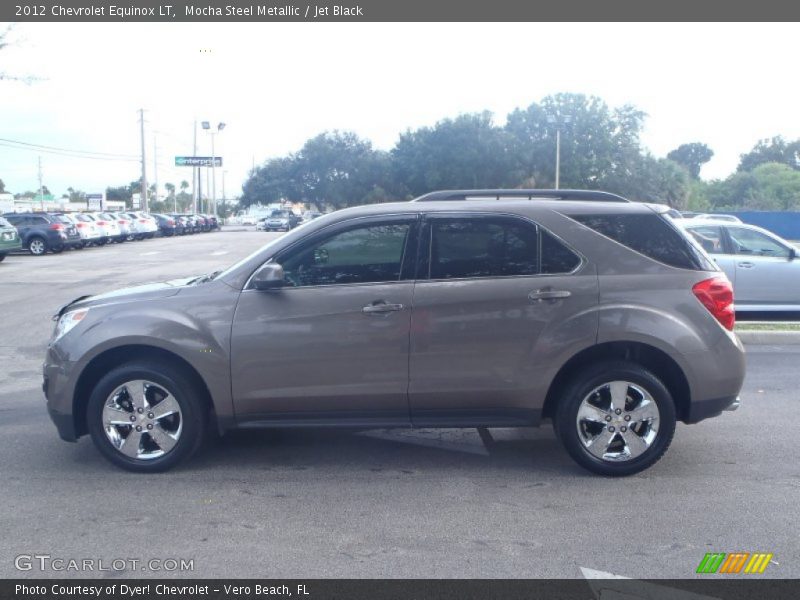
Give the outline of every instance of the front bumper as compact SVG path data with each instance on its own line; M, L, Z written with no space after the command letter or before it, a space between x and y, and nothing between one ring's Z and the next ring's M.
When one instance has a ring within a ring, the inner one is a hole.
M62 440L74 442L78 439L73 412L72 391L68 376L71 367L71 363L54 359L55 355L51 347L47 354L47 359L43 366L43 378L42 387L46 400L48 413L55 425Z

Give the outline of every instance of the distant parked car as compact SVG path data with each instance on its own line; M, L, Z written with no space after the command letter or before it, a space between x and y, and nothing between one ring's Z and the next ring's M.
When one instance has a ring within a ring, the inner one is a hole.
M172 214L168 216L170 216L175 220L176 224L176 234L181 235L189 234L193 233L192 227L189 218L185 215L176 214Z
M8 221L4 218L0 216L0 261L4 260L9 252L21 249L22 246L20 238L15 227Z
M302 216L304 221L309 221L317 218L323 215L321 214L323 213L316 211L312 211L308 210L310 211L305 211Z
M66 248L74 247L81 243L81 238L74 225L67 217L45 213L8 213L3 215L17 230L18 234L22 241L22 247L28 249L31 254L38 256L43 255L49 251L56 253L62 252Z
M703 214L698 214L691 217L694 220L706 220L721 221L733 223L742 223L741 219L733 215L720 214L706 213L701 213Z
M266 218L263 228L264 231L288 231L299 225L301 218L290 210L274 210L270 216Z
M103 237L102 233L95 223L93 219L87 215L80 213L62 214L73 222L81 238L81 244L77 245L76 248L84 248L89 245L98 244Z
M161 214L152 214L151 216L155 219L158 227L158 231L164 236L172 236L176 234L177 230L176 220L172 216Z
M130 219L125 213L107 213L111 219L116 221L120 231L120 235L115 241L119 243L126 241L131 237L131 233L132 227Z
M762 228L747 224L691 219L680 223L725 272L734 287L735 307L737 312L800 311L800 260L797 248L779 236Z
M98 241L101 245L122 239L122 234L116 218L109 213L101 212L92 212L90 213L82 213L89 216L94 222L99 229L103 237Z
M250 215L244 215L240 217L239 217L241 225L256 225L258 221L257 217Z

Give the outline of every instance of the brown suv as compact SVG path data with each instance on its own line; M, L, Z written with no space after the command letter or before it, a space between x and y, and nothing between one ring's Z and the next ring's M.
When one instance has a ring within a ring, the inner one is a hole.
M137 471L165 470L191 454L200 444L209 423L217 430L308 426L377 427L486 427L535 426L550 418L567 451L585 468L604 475L630 475L653 465L669 447L678 420L691 424L736 407L744 375L744 351L733 330L733 301L730 283L700 247L681 233L658 208L601 192L536 190L434 192L411 202L362 206L322 216L270 243L224 272L81 298L60 309L44 367L44 387L49 410L63 439L73 441L88 432L101 452L117 465Z

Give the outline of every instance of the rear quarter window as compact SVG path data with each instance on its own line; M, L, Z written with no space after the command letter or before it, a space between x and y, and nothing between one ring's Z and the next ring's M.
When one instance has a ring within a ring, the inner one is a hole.
M626 214L570 215L571 218L607 237L635 251L661 263L678 268L696 270L717 270L710 262L688 242L684 235L665 219L653 212L652 214Z

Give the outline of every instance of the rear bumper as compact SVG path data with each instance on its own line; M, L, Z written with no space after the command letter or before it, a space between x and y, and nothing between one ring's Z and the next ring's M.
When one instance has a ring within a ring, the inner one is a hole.
M690 424L697 423L703 420L720 415L724 411L734 411L738 409L740 405L740 398L737 396L707 400L698 402L693 402L689 408L689 413L685 422Z

